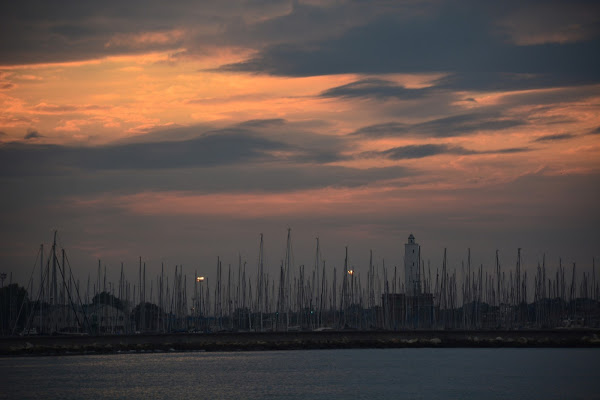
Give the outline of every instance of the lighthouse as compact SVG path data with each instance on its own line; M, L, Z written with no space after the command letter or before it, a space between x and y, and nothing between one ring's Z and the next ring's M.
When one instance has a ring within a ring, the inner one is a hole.
M386 293L382 294L382 305L384 316L384 324L386 328L403 327L415 329L426 329L434 327L434 308L433 294L428 292L428 286L421 282L421 256L420 245L416 243L414 235L411 233L406 244L405 242L404 266L405 270L405 289L404 293Z
M420 296L421 292L420 271L420 246L415 242L415 238L411 233L405 246L404 266L405 268L405 277L406 295L410 297Z

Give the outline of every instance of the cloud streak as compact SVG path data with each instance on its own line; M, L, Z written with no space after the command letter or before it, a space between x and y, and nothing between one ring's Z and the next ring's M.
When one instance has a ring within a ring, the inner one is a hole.
M511 118L505 117L498 113L481 112L456 115L429 120L421 123L409 124L398 122L391 122L366 126L355 131L350 135L375 138L380 137L392 137L415 136L437 137L439 138L460 136L474 134L481 131L503 131L526 125L527 121L523 119Z
M329 89L321 93L320 96L325 97L360 98L384 99L393 98L401 100L412 100L421 98L432 93L432 89L428 88L409 89L394 82L383 79L375 78L369 78L360 80L344 85Z
M574 138L576 136L572 134L564 133L566 134L560 134L541 136L531 141L533 142L549 142L562 141Z
M440 155L459 155L463 156L474 155L497 154L509 154L527 152L532 150L526 147L520 148L507 148L495 150L490 150L480 151L468 149L461 146L456 146L445 144L422 144L420 145L411 145L395 147L387 150L376 152L369 152L364 154L364 156L381 156L393 160L399 160L416 159Z

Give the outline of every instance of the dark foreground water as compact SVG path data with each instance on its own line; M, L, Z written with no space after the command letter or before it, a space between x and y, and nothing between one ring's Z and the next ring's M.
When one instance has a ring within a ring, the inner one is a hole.
M189 399L193 398L228 399L431 399L600 399L600 349L420 349L372 349L218 353L154 353L74 356L0 358L0 398L53 399Z

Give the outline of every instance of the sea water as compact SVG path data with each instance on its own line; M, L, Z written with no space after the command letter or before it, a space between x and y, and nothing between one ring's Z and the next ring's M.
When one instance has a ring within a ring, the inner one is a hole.
M32 399L323 399L600 399L600 349L509 349L420 348L416 349L365 349L244 352L215 352L151 353L0 358L1 398Z

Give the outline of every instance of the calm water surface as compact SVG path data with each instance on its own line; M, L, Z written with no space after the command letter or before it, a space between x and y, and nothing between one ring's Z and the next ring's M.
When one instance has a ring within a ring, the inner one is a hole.
M218 399L402 399L600 399L600 349L373 349L255 352L191 353L157 353L40 357L0 358L0 398L31 399L186 399L195 398Z

